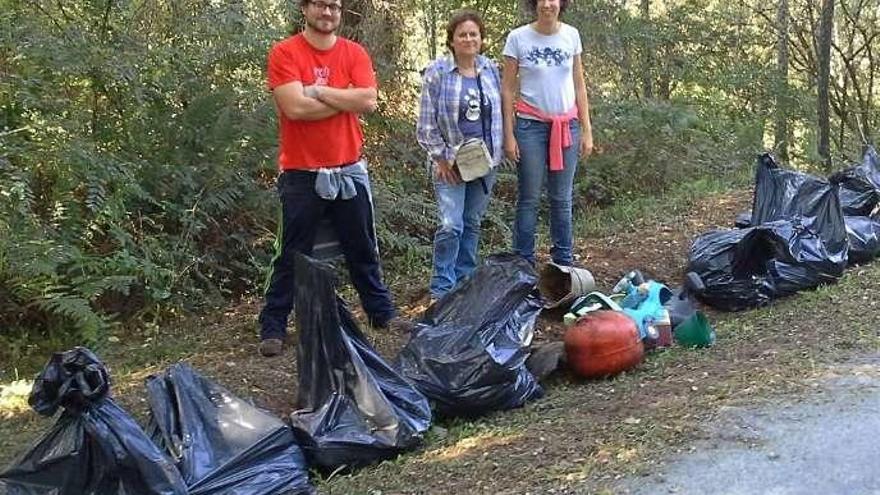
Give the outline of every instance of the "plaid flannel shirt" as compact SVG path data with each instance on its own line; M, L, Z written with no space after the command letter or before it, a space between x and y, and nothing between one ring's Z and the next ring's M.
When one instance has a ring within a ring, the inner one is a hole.
M445 159L452 162L458 147L465 140L458 126L461 98L462 79L452 56L446 55L437 59L426 68L423 77L417 133L417 139L420 145L428 154L429 167L438 159ZM478 55L476 64L482 90L491 105L491 119L487 129L490 133L492 142L491 154L493 159L493 167L498 165L503 156L503 126L500 95L501 79L497 65L485 56Z

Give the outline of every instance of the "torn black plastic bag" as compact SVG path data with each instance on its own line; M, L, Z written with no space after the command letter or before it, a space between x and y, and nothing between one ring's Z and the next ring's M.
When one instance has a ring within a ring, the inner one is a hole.
M526 367L535 321L542 307L540 297L536 290L538 277L532 266L522 256L498 255L489 258L474 272L473 276L443 298L429 310L398 357L397 368L433 402L438 413L448 416L475 416L498 410L520 407L529 400L542 396L543 390Z
M846 235L849 246L847 252L848 264L865 263L874 259L880 254L880 220L869 217L851 216L844 215L843 220L846 225ZM742 213L737 216L736 228L740 229L749 227L751 220L751 213Z
M312 494L313 490L309 482L305 457L296 443L291 429L281 420L234 395L224 388L200 375L186 364L179 363L172 366L162 375L149 377L146 382L151 415L149 431L157 444L163 446L175 461L192 495L241 495Z
M839 184L839 197L845 221L850 246L849 255L850 263L862 263L874 259L880 252L880 195L880 160L875 149L869 146L866 150L861 164L833 174L830 180Z
M842 209L844 215L861 217L870 216L877 213L878 204L880 204L880 160L874 147L867 147L861 164L835 173L828 179L839 184L839 198Z
M146 435L130 415L109 398L110 382L106 366L88 349L78 347L68 351L54 354L36 381L29 399L31 405L40 415L51 416L60 408L64 409L57 421L30 449L0 474L0 493L7 495L35 495L39 494L66 495L182 495L188 493L185 484L173 463Z
M789 232L781 232L783 236L791 240L788 251L792 258L819 272L812 276L795 275L789 281L782 272L775 280L780 296L797 290L813 287L819 283L831 283L841 276L848 261L848 241L846 227L838 194L838 186L825 179L794 171L781 168L768 153L760 156L756 176L755 193L752 212L751 225L756 226L780 220L791 220L793 229L804 227L817 236L820 242L805 242L801 247L805 250L802 254L794 240L804 241L807 237L794 235ZM789 286L797 287L792 291Z
M707 288L699 297L706 303L722 309L736 310L760 306L774 298L835 281L841 276L848 261L848 238L836 186L824 179L781 168L768 153L758 158L750 227L731 231L721 230L703 235L694 242L689 257L689 271L697 272Z
M841 265L841 271L846 262L847 238L843 215L838 194L838 186L825 179L799 172L781 168L768 153L759 157L756 174L755 191L750 225L755 226L779 220L790 220L801 218L814 220L803 220L803 224L811 223L812 230L821 237L829 256L829 261Z
M813 218L773 221L752 228L712 231L698 238L690 250L688 270L698 273L706 288L698 295L699 299L716 308L733 311L762 306L775 298L791 294L800 290L836 281L842 273L842 267L837 258L826 249L824 242L815 229Z
M858 216L845 216L845 221L849 244L849 250L848 254L850 263L864 263L872 260L880 254L880 219L875 219L870 217Z
M290 416L294 430L311 464L324 470L359 467L396 456L403 451L418 446L431 423L431 411L427 399L387 364L369 344L342 300L336 295L329 267L324 266L299 253L296 257L296 285L295 306L299 343L297 352L299 377L298 410Z
M817 226L816 217L806 217L765 223L756 228L765 234L762 239L766 247L759 248L757 243L753 258L743 260L745 266L742 271L757 269L756 260L762 253L771 253L765 264L775 285L775 297L781 297L790 295L798 291L836 282L842 275L847 262L847 245L844 228L844 243L835 242L834 247L829 250L828 243L822 236L822 228Z
M689 255L688 271L692 271L698 274L702 280L705 288L697 297L707 304L720 309L734 311L766 305L775 295L775 286L763 266L766 259L766 253L756 253L761 255L760 268L752 272L734 272L734 267L743 265L741 261L754 255L753 251L757 238L762 235L755 227L749 228L711 231L697 238L692 245Z

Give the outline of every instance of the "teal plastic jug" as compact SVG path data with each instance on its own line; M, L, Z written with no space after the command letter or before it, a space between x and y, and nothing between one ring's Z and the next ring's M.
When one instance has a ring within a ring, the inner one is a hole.
M673 295L669 287L655 281L649 281L639 285L630 285L627 289L627 294L620 305L625 313L635 321L642 339L650 338L655 340L659 339L659 335L654 335L648 330L656 328L657 324L667 324L669 317L664 305Z

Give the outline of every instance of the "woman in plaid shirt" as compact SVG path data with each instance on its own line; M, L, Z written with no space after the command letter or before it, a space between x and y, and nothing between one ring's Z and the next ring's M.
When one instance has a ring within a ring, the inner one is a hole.
M423 79L417 134L418 142L427 152L438 204L439 224L434 237L433 270L430 289L432 299L438 299L451 290L457 283L471 274L476 266L481 219L487 207L495 177L494 168L502 157L503 136L500 91L500 74L496 64L481 54L485 32L484 24L476 11L462 10L453 15L447 26L447 44L451 53L438 58L426 68ZM454 165L457 149L467 138L481 138L486 144L492 157L493 170L481 180L463 183Z

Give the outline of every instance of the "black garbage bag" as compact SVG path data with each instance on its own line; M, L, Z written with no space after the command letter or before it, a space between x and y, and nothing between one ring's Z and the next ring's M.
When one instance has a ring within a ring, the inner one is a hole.
M843 219L846 226L846 235L849 248L847 255L849 264L858 263L865 263L874 259L880 252L880 218L876 219L871 217L851 216L845 215ZM737 216L736 228L740 229L749 227L751 222L751 213L742 213Z
M817 230L813 218L796 218L791 220L779 220L746 229L714 232L698 238L691 248L689 270L697 272L705 283L706 289L698 295L699 299L717 308L733 311L761 306L776 298L793 294L801 290L835 282L843 272L837 256L828 252Z
M835 173L828 179L839 184L839 197L844 216L871 216L875 211L880 203L880 162L876 150L872 147L868 147L865 153L861 164Z
M276 417L239 398L214 382L203 377L186 364L180 363L171 366L164 374L148 377L146 385L151 414L149 430L154 441L165 449L176 462L191 495L243 495L310 494L314 492L309 482L305 457L296 443L291 428Z
M791 220L792 226L779 233L792 241L787 251L792 255L791 263L800 263L804 269L818 271L815 276L795 274L789 281L782 271L776 278L777 286L783 285L779 295L785 295L796 290L813 287L821 283L831 283L841 276L848 261L848 243L846 227L838 195L838 187L827 180L806 174L781 168L768 153L759 158L757 171L751 225L756 226L780 220ZM803 226L817 237L810 241L800 230ZM795 239L803 244L794 244ZM796 273L802 270L792 268Z
M850 263L864 263L872 260L880 254L880 219L862 216L844 216L849 244L849 259Z
M522 257L511 255L497 255L487 259L475 272L472 277L443 298L429 310L398 357L397 368L433 402L438 413L448 416L475 416L493 411L514 408L542 395L543 390L526 366L535 321L541 309L540 295L536 291L538 277L532 266Z
M760 257L754 271L734 271L734 267L744 267L743 260L747 260L755 254L755 245L764 246L760 241L761 231L751 226L751 228L711 231L697 238L690 249L688 270L698 273L706 288L697 296L700 300L714 307L730 311L735 311L767 304L775 296L775 287L764 266L766 253L759 252Z
M706 290L697 296L706 303L722 309L737 310L760 306L774 298L791 294L797 291L836 281L842 274L848 260L848 243L846 227L837 194L837 186L826 180L794 171L782 169L768 153L759 157L750 227L710 232L698 238L692 246L689 257L689 270L697 273L705 284Z
M746 228L752 226L751 221L752 214L749 210L748 212L742 212L736 215L734 224L735 228Z
M431 422L430 406L426 398L386 363L367 341L343 301L336 295L330 269L303 255L297 255L296 264L297 289L295 299L297 329L299 333L298 358L299 382L298 409L290 416L294 430L312 466L325 470L359 467L392 457L419 445Z
M831 257L829 261L839 264L841 268L846 265L846 251L847 245L845 225L838 195L838 187L825 179L799 172L781 168L769 154L764 154L759 159L756 175L752 214L750 225L756 226L769 222L799 218L813 218L812 224L814 230L822 239L826 249Z
M781 220L743 229L713 231L703 235L694 242L689 255L689 270L698 273L705 285L705 290L697 295L699 299L716 308L733 311L762 306L775 298L785 296L801 290L836 281L843 272L837 257L828 252L823 241L815 230L812 218L800 218L793 220Z
M10 495L155 495L182 495L188 493L185 484L173 463L146 435L130 415L109 397L110 379L105 365L88 349L78 347L69 351L55 353L37 378L29 399L31 405L40 415L51 416L60 408L65 408L55 424L25 453L0 474L0 493Z
M790 220L781 220L762 224L757 229L763 233L763 247L756 247L754 254L755 259L745 260L745 267L742 271L755 271L761 269L754 261L762 254L771 254L764 264L775 285L775 296L780 297L790 295L798 291L836 282L842 274L847 261L847 243L843 244L843 251L838 247L836 251L830 250L821 233L821 226L817 226L818 220L814 217L803 217Z

